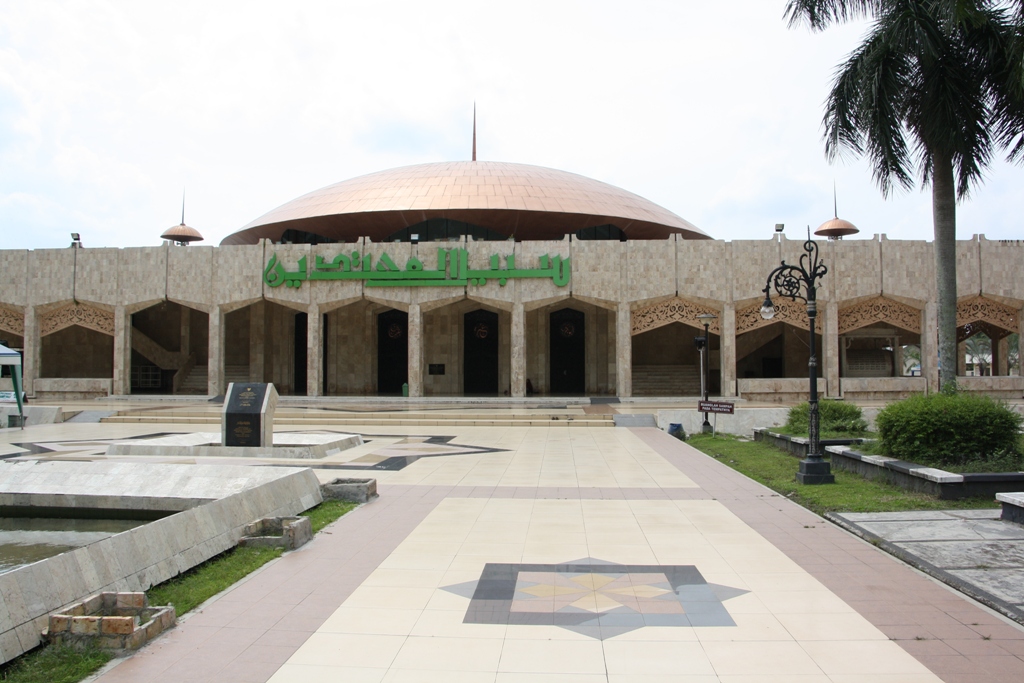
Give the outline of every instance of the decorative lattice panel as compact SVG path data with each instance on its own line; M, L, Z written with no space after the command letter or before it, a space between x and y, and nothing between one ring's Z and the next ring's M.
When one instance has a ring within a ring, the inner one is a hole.
M691 325L699 329L703 328L703 322L696 317L703 314L711 314L717 316L709 325L709 332L719 334L721 313L714 309L678 298L666 301L641 308L632 312L632 321L631 334L636 335L675 322L679 322Z
M876 297L838 311L838 330L840 335L880 322L888 323L907 331L920 334L921 328L921 312L917 309L902 303L882 297Z
M49 335L71 326L76 325L113 336L115 332L114 316L112 312L105 311L80 304L68 304L43 316L40 322L40 332L41 336Z

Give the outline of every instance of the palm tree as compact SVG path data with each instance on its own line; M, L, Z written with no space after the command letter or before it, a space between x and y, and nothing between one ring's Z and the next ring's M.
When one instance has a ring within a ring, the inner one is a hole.
M826 155L833 160L841 151L867 155L873 166L873 177L886 197L896 185L909 189L915 185L914 173L931 186L938 297L938 344L941 388L956 388L956 205L980 179L996 149L1009 149L1009 159L1024 162L1024 0L997 3L990 0L789 0L785 13L791 25L806 22L814 30L823 30L832 24L867 16L873 23L864 41L839 68L827 100L824 121Z
M983 333L978 333L966 339L965 346L965 350L975 367L975 374L979 376L986 376L986 370L991 362L992 350L992 343L990 338Z
M916 345L907 345L902 348L901 354L904 367L899 369L901 377L909 371L913 373L915 371L920 373L922 359L920 346Z

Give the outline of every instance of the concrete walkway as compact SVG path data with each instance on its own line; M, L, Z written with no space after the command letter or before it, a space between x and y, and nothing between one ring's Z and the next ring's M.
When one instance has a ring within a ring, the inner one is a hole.
M984 682L1024 680L1024 629L658 430L650 428L466 428L449 442L475 448L415 459L403 469L376 472L382 497L342 518L304 548L279 559L206 606L144 650L104 673L99 681L249 681L300 682L423 681L681 683L739 682ZM383 452L431 446L412 433L374 440L347 456L353 463Z
M841 525L869 540L930 575L962 591L1020 623L1024 623L1024 525L1001 520L999 509L985 510L913 511L881 513L847 513L829 515Z

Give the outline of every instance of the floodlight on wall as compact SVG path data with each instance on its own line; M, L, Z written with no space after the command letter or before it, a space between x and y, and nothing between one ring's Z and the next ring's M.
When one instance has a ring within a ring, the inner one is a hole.
M411 234L410 236L410 240L412 244L416 244L418 243L420 238L419 234Z
M778 233L782 233L784 230L784 224L782 223L779 223L775 224L775 232Z
M81 241L80 234L76 232L71 233L72 242L71 247L74 248L81 248L82 246Z

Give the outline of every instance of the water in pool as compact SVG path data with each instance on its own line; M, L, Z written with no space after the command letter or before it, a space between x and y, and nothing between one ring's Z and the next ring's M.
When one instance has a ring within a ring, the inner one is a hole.
M142 520L113 519L34 518L26 517L0 517L0 574L95 542L146 523Z

